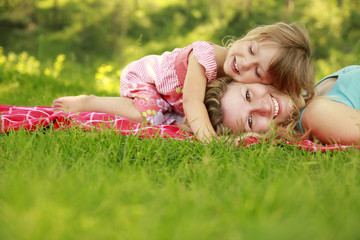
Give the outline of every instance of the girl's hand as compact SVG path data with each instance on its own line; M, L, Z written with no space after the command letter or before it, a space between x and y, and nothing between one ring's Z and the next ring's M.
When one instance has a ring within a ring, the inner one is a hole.
M213 136L217 136L216 133L211 124L206 107L204 103L205 92L206 90L207 79L205 76L205 71L203 67L197 60L191 51L188 60L188 68L184 84L183 93L183 106L186 117L193 132L198 139L203 142L210 142Z

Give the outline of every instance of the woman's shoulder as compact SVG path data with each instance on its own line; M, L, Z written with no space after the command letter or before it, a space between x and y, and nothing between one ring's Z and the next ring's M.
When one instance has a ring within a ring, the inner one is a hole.
M323 113L330 112L332 112L332 109L333 101L320 97L316 97L309 102L303 114L303 127L307 128L308 123L316 122L316 117L321 117ZM305 120L306 122L305 124L304 122Z
M356 125L360 119L360 111L352 108L342 103L333 101L326 98L314 98L308 105L306 109L303 114L302 121L302 126L305 132L309 131L311 136L315 136L317 138L322 142L326 143L330 141L334 141L345 143L349 143L353 141L358 141L359 135L358 126Z

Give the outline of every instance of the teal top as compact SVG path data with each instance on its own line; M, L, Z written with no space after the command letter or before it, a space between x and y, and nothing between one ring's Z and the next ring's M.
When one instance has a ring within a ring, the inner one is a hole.
M324 95L330 100L343 103L350 107L355 109L360 110L360 66L356 65L352 65L344 68L332 74L327 76L317 83L316 86L325 80L331 77L337 77L337 80L334 85L332 89L328 94ZM303 115L306 109L305 107L301 112L299 121L297 125L297 129L304 133L304 131L301 124Z

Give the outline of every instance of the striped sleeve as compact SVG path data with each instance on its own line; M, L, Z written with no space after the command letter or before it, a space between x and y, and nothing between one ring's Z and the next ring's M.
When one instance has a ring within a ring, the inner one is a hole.
M215 51L211 43L203 41L193 42L193 53L195 57L202 66L204 67L205 71L205 75L208 80L208 82L213 80L216 78L217 74L217 67L216 60Z

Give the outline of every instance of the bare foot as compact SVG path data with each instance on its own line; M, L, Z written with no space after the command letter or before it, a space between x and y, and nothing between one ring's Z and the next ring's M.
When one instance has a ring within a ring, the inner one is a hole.
M52 110L55 111L60 111L68 113L69 112L84 112L88 111L88 105L87 103L90 96L86 95L81 95L77 96L72 96L62 97L54 100L52 104Z

